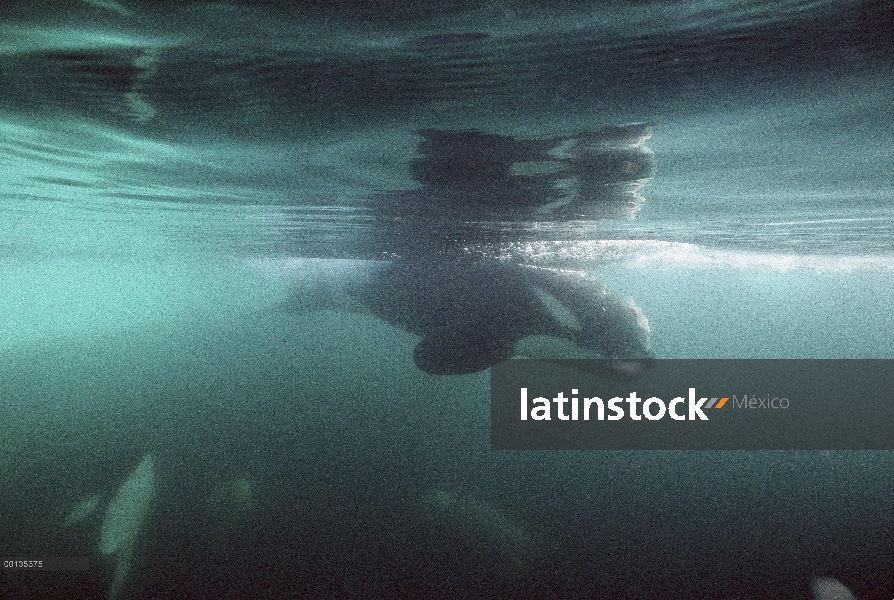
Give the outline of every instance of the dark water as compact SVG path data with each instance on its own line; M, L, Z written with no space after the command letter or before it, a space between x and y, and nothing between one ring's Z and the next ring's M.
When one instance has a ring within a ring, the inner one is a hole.
M623 298L633 298L648 318L658 358L894 358L894 215L892 11L881 2L412 3L285 7L281 4L72 2L55 5L13 4L0 12L0 494L0 556L91 556L90 572L0 574L0 598L107 598L119 559L100 553L102 522L115 493L147 453L155 463L149 503L118 598L482 597L497 598L809 598L811 577L836 576L860 598L894 598L894 463L891 452L496 452L489 450L489 373L434 377L415 368L412 351L419 338L368 316L335 311L299 314L275 310L296 286L295 259L319 259L335 271L348 259L379 259L412 246L379 218L375 198L415 189L421 130L478 131L523 139L554 139L627 123L649 123L648 151L655 168L630 191L633 210L593 219L479 219L460 224L471 250L526 264L588 271ZM77 524L64 524L73 507L96 494L96 509Z

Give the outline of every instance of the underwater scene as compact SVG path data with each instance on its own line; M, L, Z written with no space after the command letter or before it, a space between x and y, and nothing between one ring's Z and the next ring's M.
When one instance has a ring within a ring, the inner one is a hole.
M305 598L894 599L894 451L491 451L490 366L517 358L607 358L621 369L655 359L894 359L894 12L888 3L856 0L505 0L275 2L237 1L60 0L5 3L0 9L0 492L0 599L223 599ZM28 571L7 561L89 558L86 568Z

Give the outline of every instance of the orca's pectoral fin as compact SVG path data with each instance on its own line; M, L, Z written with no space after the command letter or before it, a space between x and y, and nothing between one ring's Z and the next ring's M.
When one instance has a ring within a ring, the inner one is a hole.
M464 332L448 331L435 334L428 334L416 345L414 352L414 361L418 368L427 373L437 375L457 375L473 373L489 368L496 363L506 359L512 354L506 350L512 345L496 340L490 340L479 332Z

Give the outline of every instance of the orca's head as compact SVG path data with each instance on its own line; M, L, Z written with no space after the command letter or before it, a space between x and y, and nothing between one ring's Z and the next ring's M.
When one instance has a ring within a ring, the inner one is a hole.
M642 310L630 299L626 301L607 293L600 304L588 312L589 319L584 321L580 342L606 358L628 360L649 360L655 357L651 347L651 332L649 323Z
M651 345L651 333L649 323L642 310L631 300L624 300L589 278L573 279L558 278L541 281L547 283L549 291L539 286L532 287L532 291L548 314L550 334L562 337L592 356L610 360L608 368L613 374L623 379L637 377L654 357ZM582 357L577 353L561 358ZM522 350L522 354L529 355L533 354Z
M640 308L630 299L625 301L613 295L596 313L597 317L587 323L589 330L584 329L582 342L605 358L613 359L606 364L607 373L616 379L625 380L637 379L649 366L654 356L651 346L651 330L647 319Z

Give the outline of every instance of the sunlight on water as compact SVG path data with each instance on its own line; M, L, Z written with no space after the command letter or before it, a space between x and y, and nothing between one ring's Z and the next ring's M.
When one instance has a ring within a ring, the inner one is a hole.
M894 271L894 254L862 257L856 256L812 255L750 252L710 249L691 244L668 244L659 251L647 252L642 256L629 260L633 266L673 270L678 269L694 269L710 271L722 271L735 270L751 272L775 272L784 273L791 272L807 274L812 272L817 274L867 272L889 273Z

